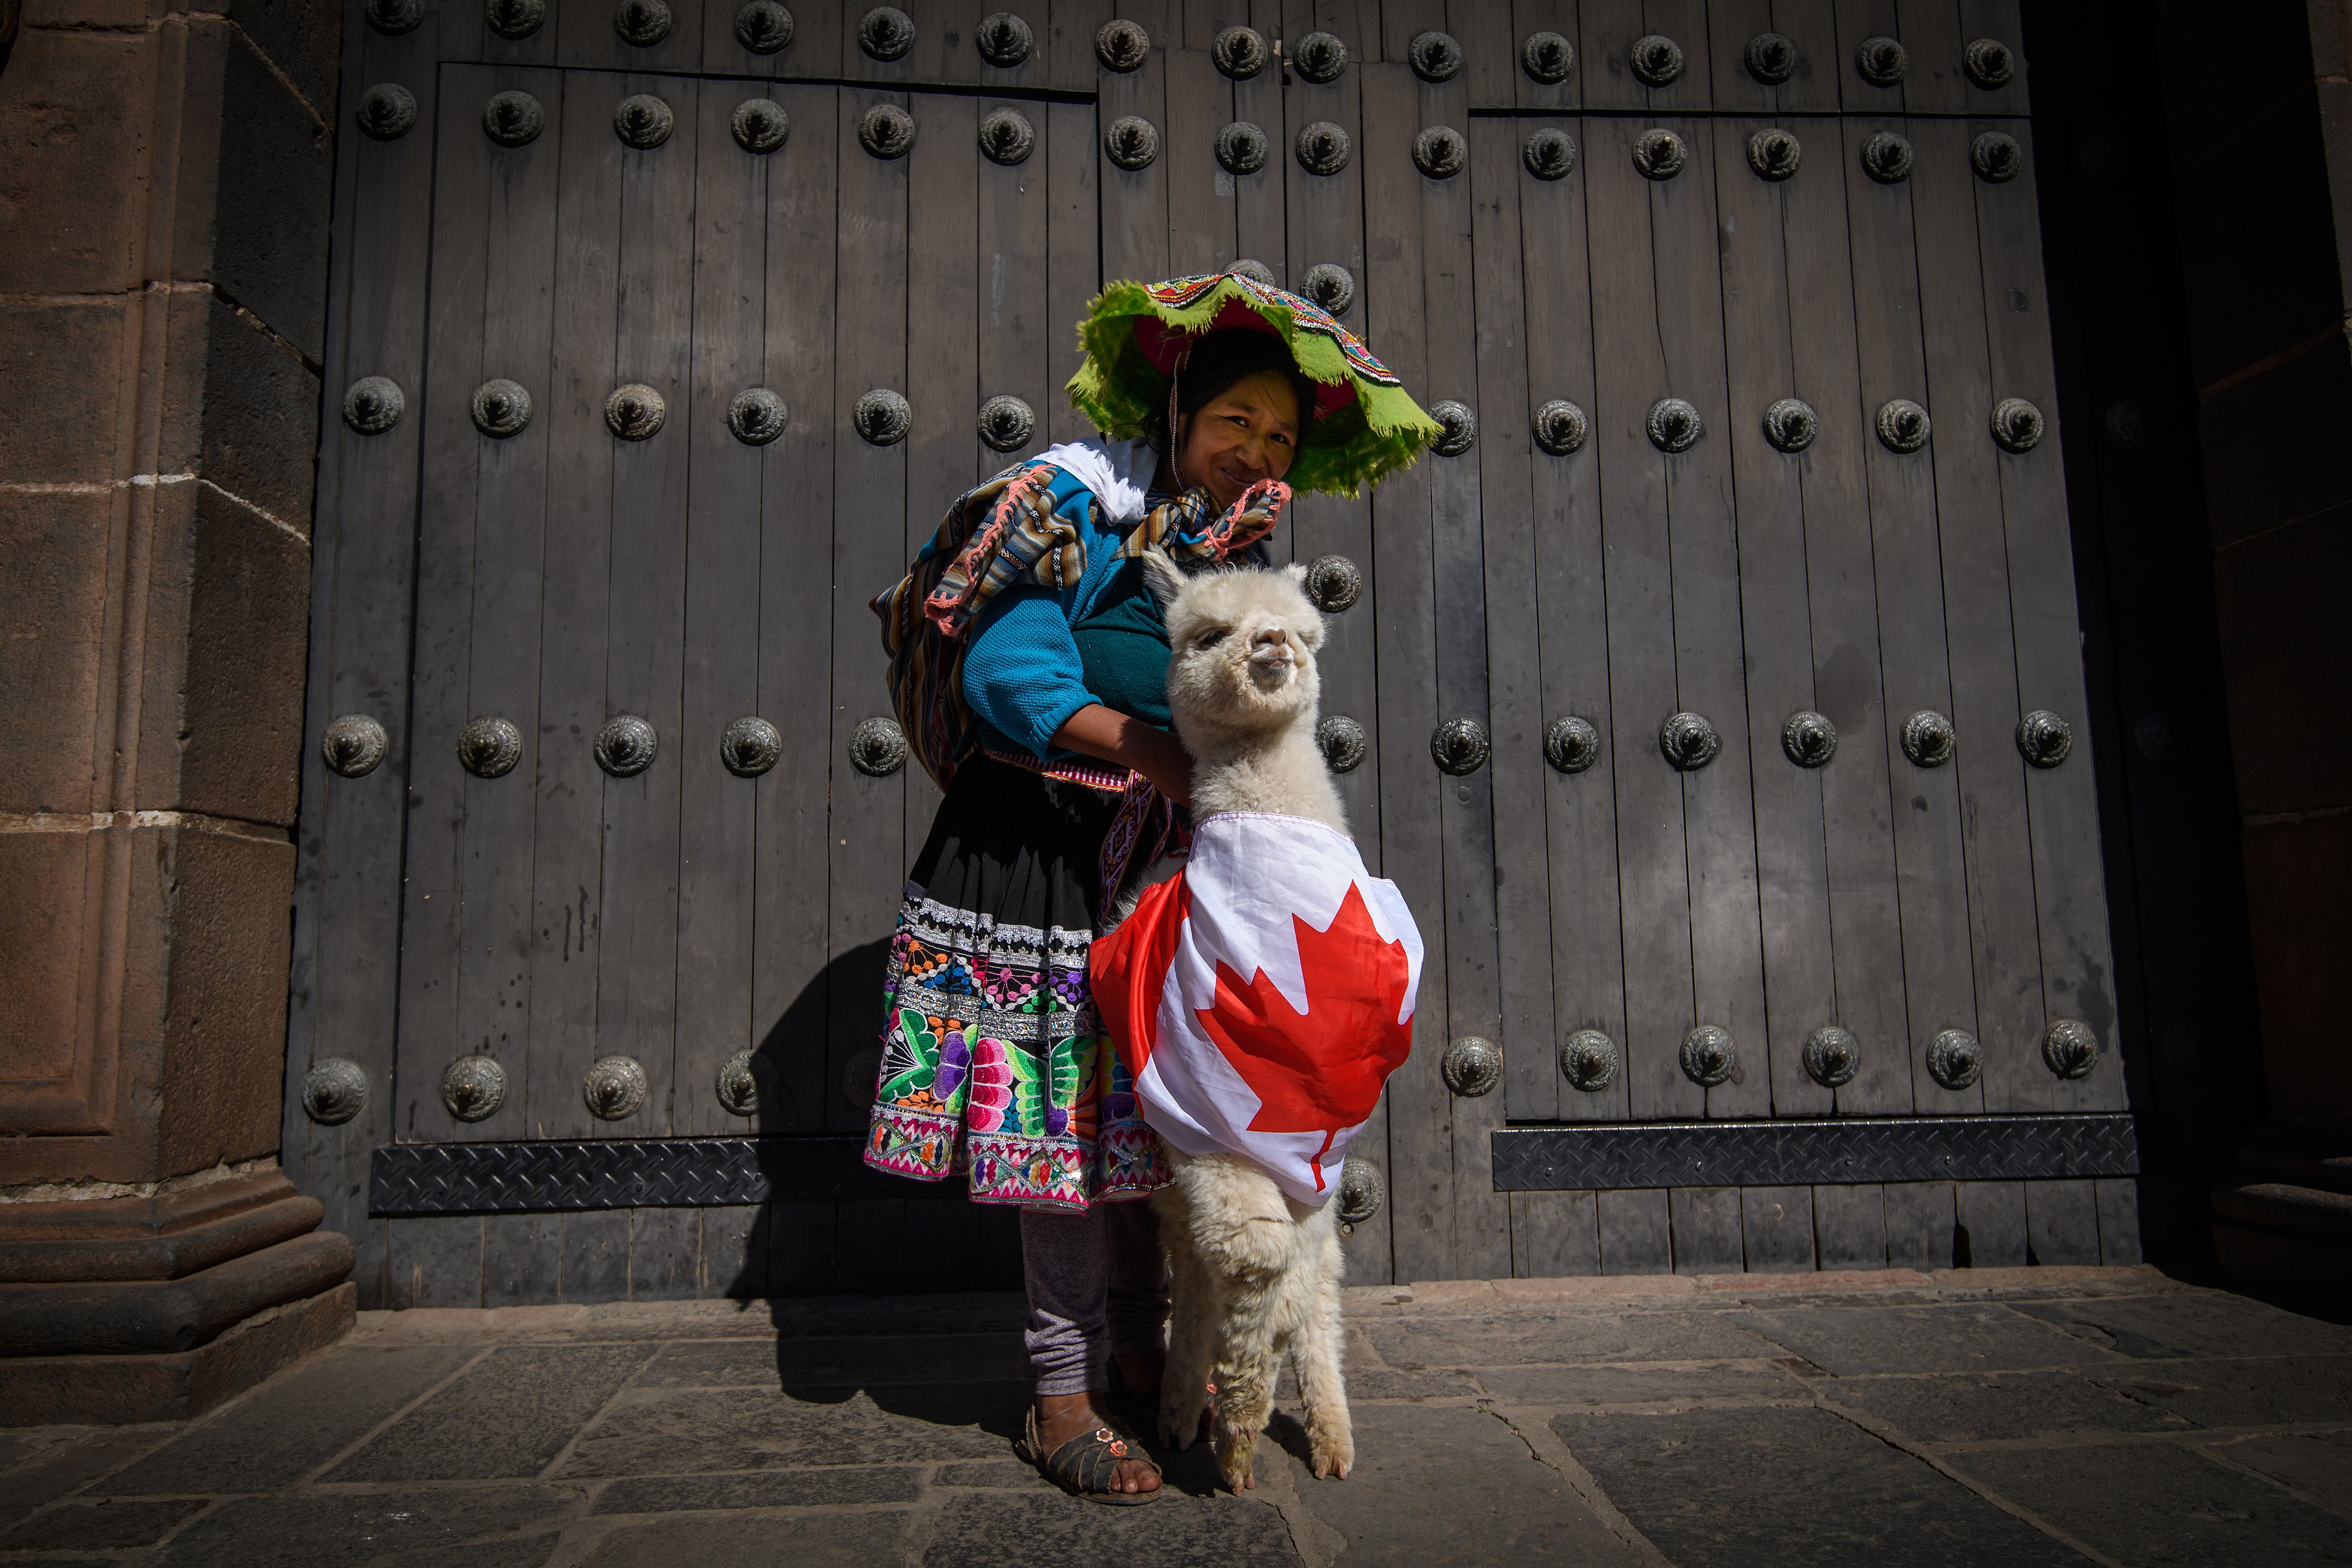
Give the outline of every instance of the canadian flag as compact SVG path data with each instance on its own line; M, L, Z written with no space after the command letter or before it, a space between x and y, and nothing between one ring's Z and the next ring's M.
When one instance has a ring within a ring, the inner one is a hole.
M1183 1154L1234 1153L1254 1161L1298 1201L1319 1206L1336 1189L1347 1144L1375 1110L1384 1081L1406 1058L1424 949L1398 887L1370 875L1348 835L1309 819L1229 812L1196 823L1190 859L1176 878L1147 889L1130 917L1091 949L1090 972L1096 1003L1136 1086L1146 1124Z

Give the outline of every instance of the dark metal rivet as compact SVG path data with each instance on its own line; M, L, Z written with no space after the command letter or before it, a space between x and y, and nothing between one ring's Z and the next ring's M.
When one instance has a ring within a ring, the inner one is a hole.
M486 101L481 121L486 134L496 143L511 148L529 144L541 134L544 125L544 110L540 101L530 95L515 89L498 93Z
M1956 732L1949 718L1936 710L1920 710L1910 715L1904 722L1900 740L1905 754L1914 765L1924 768L1939 767L1951 759L1956 747Z
M872 156L886 160L896 160L910 152L916 139L916 123L907 110L895 104L884 103L871 106L861 118L858 131L860 142Z
M1228 274L1245 277L1270 287L1280 287L1272 270L1265 263L1253 259L1244 258L1234 261L1226 270Z
M1672 715L1662 724L1659 739L1660 751L1665 759L1679 771L1693 771L1705 767L1719 754L1721 737L1710 721L1701 715L1683 710Z
M2012 137L2003 132L1989 131L1977 136L1970 144L1970 162L1977 174L1989 183L2002 183L2012 180L2023 171L2025 161L2021 145Z
M1308 34L1299 40L1291 57L1297 74L1309 83L1324 85L1336 81L1344 71L1348 62L1348 52L1343 41L1329 32L1317 31Z
M1550 31L1538 31L1529 35L1523 42L1520 52L1520 61L1523 71L1532 80L1542 85L1555 85L1565 80L1572 70L1575 55L1572 44L1562 35Z
M674 131L675 118L670 107L660 98L648 94L637 94L623 99L616 108L614 120L615 132L624 143L635 149L647 150L663 145Z
M1577 774L1590 768L1599 757L1601 742L1597 727L1582 717L1571 716L1556 720L1547 730L1544 746L1547 763L1561 774Z
M1600 1030L1585 1029L1572 1032L1562 1046L1559 1057L1560 1069L1572 1086L1584 1092L1598 1092L1617 1075L1621 1058L1613 1041Z
M1683 1072L1693 1082L1707 1089L1719 1085L1730 1079L1738 1065L1736 1044L1728 1031L1717 1025L1701 1025L1687 1032L1680 1046L1679 1058Z
M1882 88L1890 88L1900 84L1907 74L1908 62L1907 52L1896 39L1882 36L1864 38L1858 47L1855 58L1856 71L1869 84Z
M2097 1035L2086 1022L2065 1018L2051 1023L2042 1041L2042 1052L2046 1067L2062 1080L2078 1080L2088 1076L2097 1064L2101 1051Z
M1664 180L1671 178L1682 170L1686 161L1686 150L1681 138L1674 132L1662 129L1651 129L1642 132L1633 143L1632 157L1637 171L1651 180Z
M1098 59L1105 68L1116 72L1128 73L1140 68L1148 57L1150 47L1148 32L1138 23L1121 18L1104 23L1096 35L1095 47Z
M338 716L325 728L320 744L321 760L331 772L345 778L362 778L379 766L388 753L389 737L383 725L370 715L353 714Z
M909 432L912 413L905 396L891 389L875 389L860 396L853 408L853 424L861 437L873 445L887 446L901 442Z
M1415 75L1425 82L1440 83L1450 79L1459 73L1464 62L1462 47L1452 36L1442 31L1430 30L1416 35L1408 45L1409 58Z
M978 131L980 148L990 162L1007 166L1020 165L1031 156L1036 141L1034 128L1026 117L1013 109L1001 107L992 111L982 120Z
M1751 169L1759 177L1775 183L1788 179L1797 172L1801 162L1801 145L1794 135L1783 130L1769 128L1756 131L1747 142L1747 156Z
M1535 177L1548 182L1562 179L1574 170L1577 150L1575 144L1566 131L1554 128L1542 128L1533 132L1522 146L1522 165Z
M1948 1092L1964 1089L1977 1082L1981 1071L1981 1052L1976 1038L1962 1030L1953 1029L1937 1032L1926 1050L1925 1061L1932 1079Z
M543 25L545 15L545 0L485 0L485 18L491 30L506 39L518 40L532 36Z
M1430 449L1441 456L1457 456L1468 452L1476 440L1477 426L1475 413L1469 407L1455 400L1442 400L1432 404L1428 412L1441 426L1441 434L1430 444Z
M1979 88L1990 90L2006 85L2014 76L2015 61L2013 53L2006 44L1990 37L1980 37L1970 42L1963 51L1963 68L1970 81Z
M2111 402L2104 412L2103 424L2110 439L2125 450L2139 450L2152 444L2157 436L2157 420L2147 405L2137 399L2124 398Z
M633 442L647 440L663 428L667 415L666 401L656 390L644 383L628 383L618 387L609 395L604 409L605 423L615 436Z
M1743 59L1747 70L1753 79L1764 85L1776 86L1785 83L1791 78L1798 61L1798 52L1792 42L1780 34L1767 31L1754 36L1744 47Z
M1214 36L1211 50L1213 60L1221 73L1232 79L1247 79L1256 77L1265 67L1269 55L1264 37L1253 28L1244 26L1227 26Z
M1316 559L1307 567L1302 586L1318 609L1328 614L1343 612L1357 602L1362 589L1362 573L1354 562L1342 555L1328 554Z
M457 744L457 753L462 768L478 778L491 779L504 776L516 767L521 755L522 738L518 727L503 717L487 716L473 719L463 727Z
M1225 125L1217 133L1214 142L1216 162L1230 173L1243 175L1257 172L1265 167L1267 151L1267 139L1260 128L1249 122L1234 121Z
M1461 172L1467 163L1467 143L1460 133L1449 127L1436 126L1425 129L1416 135L1412 147L1412 155L1417 167L1427 176L1433 179L1447 179Z
M734 139L744 151L760 155L771 154L784 144L790 134L790 121L786 110L772 100L761 98L744 100L734 112L730 120L730 131Z
M732 721L722 734L719 748L722 764L736 777L756 778L771 770L780 759L782 743L780 730L772 723L761 717L748 716Z
M1685 52L1672 38L1658 35L1648 35L1637 39L1628 51L1628 63L1634 75L1645 85L1653 89L1664 88L1679 78L1685 67Z
M1295 141L1295 154L1301 167L1310 173L1328 176L1339 173L1348 166L1352 153L1351 141L1345 130L1331 120L1318 120L1303 127Z
M2038 407L2025 399L2012 397L2001 400L1993 409L1990 420L1990 434L2003 450L2016 455L2029 452L2038 445L2044 434L2044 420Z
M1473 773L1486 763L1492 747L1484 727L1473 718L1458 717L1444 721L1433 730L1430 744L1433 758L1443 772L1457 777Z
M977 420L978 434L984 444L997 452L1012 452L1028 444L1034 433L1035 416L1030 405L1017 396L1002 394L989 398L981 407Z
M845 1065L840 1086L845 1098L851 1106L862 1112L870 1108L877 1096L883 1056L881 1045L867 1046L852 1054Z
M338 1125L350 1122L364 1108L369 1092L364 1070L348 1059L331 1058L316 1062L306 1073L302 1090L303 1111L311 1122L322 1125Z
M748 51L763 56L776 54L788 47L794 34L794 20L790 11L775 0L750 0L737 12L733 26L738 42Z
M471 1124L485 1120L500 1109L507 1089L507 1077L501 1065L492 1057L476 1054L457 1059L446 1069L440 1082L440 1092L446 1107L456 1119Z
M1869 177L1881 183L1894 183L1906 180L1912 171L1914 157L1912 146L1906 139L1894 132L1881 131L1867 138L1861 151L1860 161Z
M1819 434L1819 418L1809 403L1795 398L1781 398L1768 406L1761 422L1768 443L1781 453L1793 454L1808 449Z
M860 47L870 57L879 62L896 61L909 53L915 41L915 24L905 12L890 6L878 6L867 11L858 23L857 35Z
M1822 1087L1838 1088L1853 1081L1859 1068L1859 1044L1854 1036L1838 1026L1824 1026L1811 1032L1802 1050L1802 1063L1809 1077Z
M1355 298L1355 280L1347 267L1333 263L1320 263L1310 267L1304 277L1304 293L1328 313L1335 317L1345 314L1351 307Z
M2161 710L2152 710L2142 715L2134 726L2135 744L2147 761L2159 762L2168 759L2176 751L2178 736L2170 715Z
M424 15L423 0L367 0L363 10L370 26L379 33L387 36L401 36L412 31L420 25Z
M1675 455L1689 451L1703 433L1703 423L1696 408L1685 400L1671 397L1661 400L1653 405L1645 419L1645 430L1651 444L1664 454Z
M721 1107L733 1116L751 1117L772 1097L776 1071L772 1061L752 1050L744 1050L732 1054L719 1069L715 1082L715 1094Z
M1378 1168L1364 1157L1350 1155L1343 1163L1337 1198L1337 1218L1349 1226L1364 1223L1378 1215L1385 1201L1385 1183Z
M404 413L404 393L397 383L386 376L370 376L355 381L348 390L342 402L342 417L347 426L355 434L365 435L380 434L397 424Z
M1133 116L1123 116L1114 120L1105 132L1105 154L1117 167L1129 172L1139 171L1155 162L1160 152L1160 134L1148 120Z
M1317 728L1317 743L1331 772L1343 774L1351 771L1362 762L1366 754L1367 737L1360 724L1349 716L1334 715L1322 717Z
M650 722L638 716L624 714L612 718L601 729L593 747L597 762L604 770L614 778L631 778L646 771L656 759L658 750L658 735Z
M615 1054L603 1057L592 1063L583 1080L583 1099L593 1114L603 1120L616 1121L629 1117L644 1105L649 1084L643 1066L631 1057Z
M374 141L387 141L398 139L413 128L419 113L415 98L406 88L396 83L379 83L363 89L355 108L355 122L363 133Z
M1503 1069L1502 1053L1493 1043L1480 1037L1466 1036L1451 1042L1441 1061L1441 1073L1451 1092L1460 1098L1475 1098L1486 1095L1501 1083Z
M986 64L1002 68L1017 68L1029 58L1034 47L1034 32L1023 17L1008 12L999 12L983 19L975 35L975 45Z
M1790 716L1784 726L1781 737L1784 753L1793 764L1807 768L1817 768L1827 766L1837 750L1838 737L1834 726L1827 716L1816 711L1801 710Z
M745 444L756 446L770 444L781 435L788 424L788 408L780 395L766 388L749 388L738 393L728 407L727 423L731 434Z
M668 37L674 25L671 8L664 0L622 0L614 15L614 30L624 41L637 47L649 47L659 43Z
M847 750L853 768L867 777L887 777L898 771L908 758L908 747L903 731L894 719L877 716L861 721L853 734Z
M2072 727L2063 716L2050 710L2039 709L2028 713L2020 722L2016 734L2017 745L2025 760L2037 768L2053 768L2067 759L2073 745Z
M1901 455L1916 454L1927 444L1931 432L1931 422L1927 413L1920 404L1906 399L1896 398L1889 401L1879 410L1875 419L1875 428L1879 440L1889 451Z

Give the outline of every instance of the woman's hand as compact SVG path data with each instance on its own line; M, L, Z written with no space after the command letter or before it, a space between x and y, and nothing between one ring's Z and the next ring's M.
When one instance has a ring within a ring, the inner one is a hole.
M1163 795L1178 804L1189 804L1192 760L1177 737L1097 703L1083 708L1069 717L1052 737L1053 746L1133 768L1143 775Z

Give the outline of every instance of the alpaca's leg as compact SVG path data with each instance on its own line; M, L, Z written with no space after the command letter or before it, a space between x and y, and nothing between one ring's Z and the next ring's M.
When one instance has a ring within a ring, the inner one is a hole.
M1328 1224L1309 1264L1312 1275L1307 1322L1297 1337L1295 1357L1304 1405L1312 1470L1318 1478L1346 1479L1354 1463L1351 1419L1347 1401L1342 1367L1344 1336L1340 1291L1344 1260L1336 1234Z
M1171 1185L1151 1199L1160 1211L1162 1239L1170 1257L1171 1316L1168 1355L1162 1380L1159 1425L1161 1442L1187 1450L1196 1437L1208 1406L1217 1312L1217 1286L1202 1262L1192 1240L1190 1208L1180 1189Z
M1226 1294L1218 1350L1215 1436L1220 1471L1229 1487L1237 1491L1253 1486L1252 1470L1256 1437L1264 1430L1272 1412L1272 1396L1278 1364L1277 1343L1283 1338L1285 1298L1291 1270L1286 1268L1272 1275L1224 1280Z

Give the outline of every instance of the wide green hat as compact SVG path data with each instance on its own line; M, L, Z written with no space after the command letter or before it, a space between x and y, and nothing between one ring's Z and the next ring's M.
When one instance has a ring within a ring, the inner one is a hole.
M1315 302L1240 271L1183 277L1151 285L1128 281L1112 283L1093 301L1078 330L1085 361L1066 386L1074 404L1108 436L1123 440L1147 435L1167 406L1172 373L1191 343L1210 331L1238 328L1266 331L1283 340L1299 371L1318 386L1317 404L1286 480L1294 488L1349 497L1410 464L1442 429L1406 392L1398 376Z

